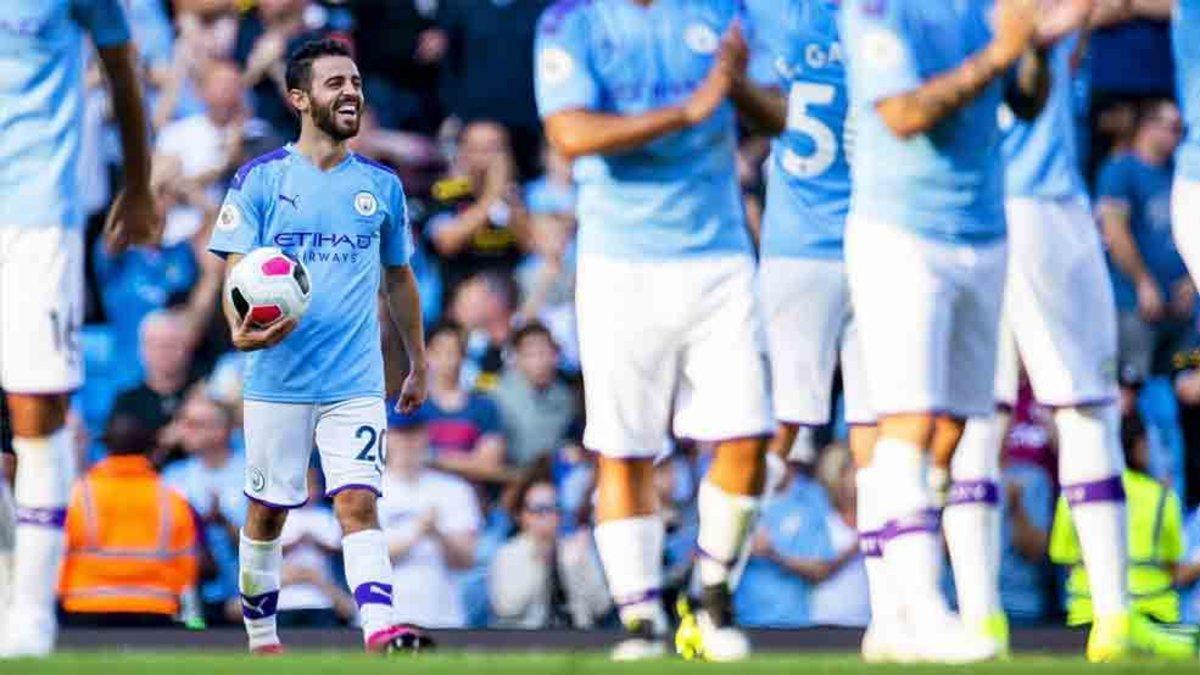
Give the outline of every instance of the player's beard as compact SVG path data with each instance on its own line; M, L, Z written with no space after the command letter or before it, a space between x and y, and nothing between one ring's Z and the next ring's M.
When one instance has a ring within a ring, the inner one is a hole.
M358 106L358 111L352 122L344 122L337 112L338 107L348 102L344 99L337 99L326 107L314 107L312 111L314 124L336 141L344 141L357 135L360 126L362 110L360 102Z

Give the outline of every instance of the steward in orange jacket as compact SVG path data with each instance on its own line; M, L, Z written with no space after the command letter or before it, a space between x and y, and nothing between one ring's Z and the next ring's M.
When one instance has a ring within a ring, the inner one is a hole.
M154 438L137 420L125 414L111 419L105 434L110 456L94 465L73 487L65 524L67 542L60 585L60 600L68 623L167 625L179 611L181 593L196 585L198 576L197 537L194 515L185 499L163 483L145 454L154 447Z

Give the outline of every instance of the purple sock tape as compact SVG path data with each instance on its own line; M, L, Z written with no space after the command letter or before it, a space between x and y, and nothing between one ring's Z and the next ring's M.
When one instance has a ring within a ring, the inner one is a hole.
M34 507L18 506L16 510L16 522L20 525L29 525L55 529L62 529L65 523L66 508L46 507Z
M948 500L948 505L980 504L995 505L999 504L999 489L995 482L988 480L975 480L973 481L955 481L950 488Z
M360 608L368 604L379 604L391 606L393 601L393 589L392 585L380 582L367 582L357 586L354 591L354 597L357 604Z
M263 619L272 617L276 614L279 592L275 590L263 594L251 596L241 594L242 615L246 619Z
M617 599L616 603L618 607L628 607L658 600L661 595L661 589L653 588L640 593Z
M873 558L877 558L882 556L882 531L874 530L876 531L859 531L859 548L860 552L864 557Z
M1064 485L1062 489L1064 497L1070 505L1098 502L1125 502L1125 494L1121 476L1113 476L1108 478L1097 481Z
M940 529L940 510L931 508L923 510L910 516L892 520L885 527L881 536L881 545L899 537L911 534L924 533L937 533Z

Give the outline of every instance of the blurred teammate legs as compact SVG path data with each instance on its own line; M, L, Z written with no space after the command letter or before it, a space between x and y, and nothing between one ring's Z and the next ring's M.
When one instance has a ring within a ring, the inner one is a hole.
M12 592L13 552L15 541L16 516L11 487L15 466L12 444L12 434L7 403L4 393L0 389L0 618L8 607Z

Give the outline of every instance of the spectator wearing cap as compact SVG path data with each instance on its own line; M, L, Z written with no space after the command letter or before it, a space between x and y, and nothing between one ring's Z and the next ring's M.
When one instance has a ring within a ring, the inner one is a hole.
M209 625L241 623L241 610L238 601L238 569L237 556L240 524L244 521L247 503L243 490L245 479L244 457L232 450L230 442L232 417L228 410L198 390L188 397L172 427L172 433L186 453L187 458L165 469L164 480L184 496L198 515L202 527L201 534L210 556L207 573L199 591L205 618Z
M429 375L429 397L422 407L422 412L427 420L427 433L433 464L436 468L459 476L477 485L502 482L506 479L505 460L505 444L497 406L490 397L463 387L461 380L461 371L466 352L466 333L458 324L448 320L433 326L427 338L427 348Z
M160 478L147 456L155 448L155 435L134 416L121 413L110 418L104 438L110 455L93 466L73 487L65 521L66 546L59 591L67 623L88 626L170 626L180 610L182 596L196 585L198 574L196 523L187 501Z
M581 529L565 536L560 534L560 518L556 489L548 476L536 476L519 485L511 509L520 530L499 549L489 569L489 593L495 627L532 629L543 628L590 628L600 622L613 608L594 549L590 529Z
M568 432L579 413L576 393L559 378L557 369L559 351L549 330L540 323L532 322L517 330L512 341L515 357L513 364L506 368L496 389L492 394L500 410L502 423L507 441L509 464L518 467L527 467L538 459L551 454L567 439Z
M461 628L467 624L458 573L474 565L477 534L481 526L481 516L474 490L461 478L429 468L428 418L423 408L411 414L393 413L389 419L386 467L383 484L383 495L378 504L380 523L386 537L393 570L395 621L433 628Z

